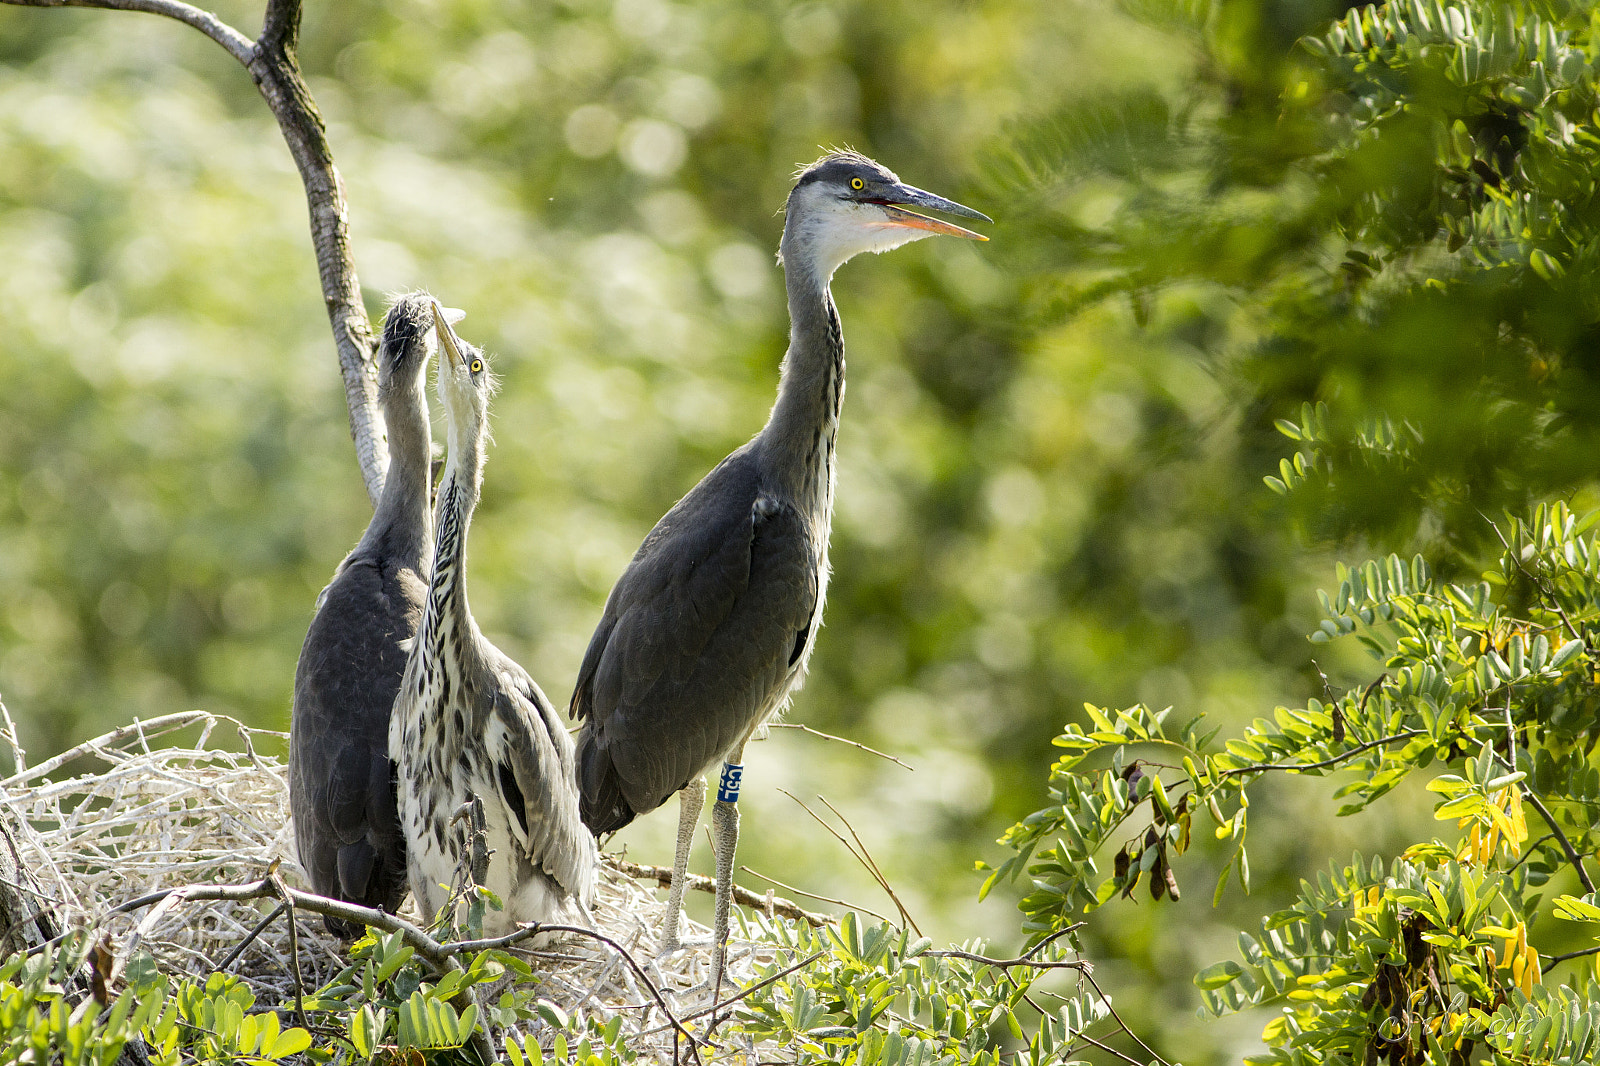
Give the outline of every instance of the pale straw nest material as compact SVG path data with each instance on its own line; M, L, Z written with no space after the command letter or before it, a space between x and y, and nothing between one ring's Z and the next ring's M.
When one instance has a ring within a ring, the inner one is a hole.
M187 901L114 915L111 908L156 891L201 884L246 885L260 880L275 862L290 885L306 887L295 857L284 760L264 752L284 750L285 736L197 710L126 726L30 768L2 703L0 735L11 747L16 771L0 785L19 855L64 921L110 935L119 967L140 951L149 951L163 972L181 975L210 973L277 907L274 899L233 902ZM634 1049L660 1061L673 1062L673 1034L651 993L610 946L573 936L549 951L528 954L539 981L538 994L570 1016L585 1012L604 1021L620 1013ZM601 931L627 948L664 992L676 1015L692 1014L711 1002L701 986L709 968L709 930L685 919L685 940L706 942L659 961L653 958L665 907L657 892L606 865L593 912ZM267 925L230 967L256 992L258 1009L293 1002L295 987L288 922L281 917ZM339 941L325 932L320 917L302 912L297 923L301 975L308 992L323 984L346 963ZM766 966L791 961L777 945L736 941L730 945L728 983L746 985ZM523 1035L551 1043L536 1020ZM766 1061L783 1055L771 1047L758 1049ZM410 901L400 916L418 921Z

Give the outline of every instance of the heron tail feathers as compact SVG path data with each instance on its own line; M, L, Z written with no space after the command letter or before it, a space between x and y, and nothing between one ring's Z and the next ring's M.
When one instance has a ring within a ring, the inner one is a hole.
M622 784L610 755L591 728L583 731L578 740L576 756L576 765L580 797L580 814L586 826L597 836L620 829L631 823L638 813L628 801L622 791Z

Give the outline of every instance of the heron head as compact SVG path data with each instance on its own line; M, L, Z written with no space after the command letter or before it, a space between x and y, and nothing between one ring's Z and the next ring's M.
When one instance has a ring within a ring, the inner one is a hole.
M452 423L462 426L480 426L485 424L488 400L496 386L483 351L458 337L451 325L465 315L455 311L456 318L451 318L452 310L440 307L435 301L432 306L434 328L439 342L438 393Z
M831 152L802 170L787 201L782 257L787 263L804 257L824 280L852 256L868 251L878 253L936 234L986 241L986 237L964 228L908 209L914 207L990 222L986 215L960 204L906 184L891 171L860 153L847 150Z
M384 320L380 347L377 358L378 382L381 391L386 391L395 383L420 384L424 368L431 353L430 339L434 318L435 300L425 292L403 294L395 299ZM448 309L444 312L449 322L454 323L464 317L464 312Z

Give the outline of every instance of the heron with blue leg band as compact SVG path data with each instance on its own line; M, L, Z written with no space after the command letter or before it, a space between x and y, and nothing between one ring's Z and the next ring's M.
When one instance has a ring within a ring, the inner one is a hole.
M858 152L835 151L802 170L788 196L780 251L791 323L790 342L780 370L777 397L763 430L706 474L652 529L615 585L581 665L571 704L572 716L583 723L576 757L584 823L597 834L615 831L679 793L682 806L677 853L660 951L678 948L678 915L694 827L704 804L707 771L724 761L712 820L717 849L717 902L712 967L718 984L723 970L743 747L771 717L781 712L802 682L819 628L830 570L828 547L834 496L836 440L845 388L842 325L829 288L836 269L861 252L882 252L935 233L984 240L974 232L908 209L917 208L990 221L977 211L901 182L895 174Z

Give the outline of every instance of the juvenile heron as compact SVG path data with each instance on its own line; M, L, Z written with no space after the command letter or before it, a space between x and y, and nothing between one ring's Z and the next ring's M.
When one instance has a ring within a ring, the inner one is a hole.
M466 545L469 523L480 494L492 380L482 352L458 338L435 306L435 327L439 340L438 395L447 415L448 453L436 505L437 542L426 603L389 729L389 751L399 768L401 820L408 850L411 887L424 913L433 916L444 906L461 859L462 834L450 824L457 810L474 796L483 803L490 856L485 886L501 898L503 910L485 916L484 935L504 935L523 922L582 916L592 897L597 856L594 839L580 819L572 741L543 692L523 669L483 637L469 610L466 588Z
M840 322L829 288L835 269L860 252L881 252L935 233L984 240L966 229L906 210L912 205L988 221L980 212L904 184L890 171L858 152L832 152L802 171L788 199L780 255L785 274L792 331L774 406L763 430L724 460L670 510L648 535L612 591L581 666L570 711L585 723L577 745L584 820L596 833L616 830L679 792L681 816L662 952L677 948L682 892L693 831L705 798L704 770L724 759L713 822L717 854L713 971L720 981L727 930L743 745L785 703L802 680L820 620L829 572L828 547L835 478L835 440L844 388L844 351Z
M406 884L405 844L397 813L394 774L387 743L390 714L407 660L406 644L415 633L426 596L432 548L432 524L429 504L431 439L425 381L433 323L432 300L424 293L397 299L385 319L378 360L380 401L387 427L392 463L373 517L360 542L341 563L319 600L297 664L289 752L290 798L299 857L316 893L393 911L405 896ZM328 931L347 940L361 934L361 926L326 916Z

